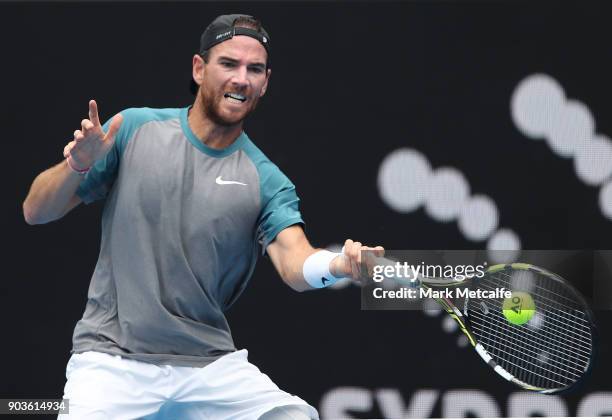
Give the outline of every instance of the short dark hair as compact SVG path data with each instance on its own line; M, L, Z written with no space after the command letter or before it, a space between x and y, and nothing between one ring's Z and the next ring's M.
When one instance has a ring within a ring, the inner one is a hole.
M254 17L245 15L237 18L233 21L232 26L235 27L241 27L255 30L256 31L261 34L265 34L261 21ZM209 63L210 53L210 48L209 50L201 51L198 53L203 59L205 63ZM198 84L194 81L192 76L190 86L190 90L193 95L196 95L199 88ZM267 52L266 71L271 65L270 54Z

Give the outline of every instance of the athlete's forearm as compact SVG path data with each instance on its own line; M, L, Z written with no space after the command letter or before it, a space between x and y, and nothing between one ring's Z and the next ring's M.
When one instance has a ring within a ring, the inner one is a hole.
M335 283L338 279L350 276L350 272L345 271L343 267L344 263L341 259L340 254L331 253L326 250L309 247L296 252L292 252L289 257L284 260L282 264L282 268L279 272L285 283L295 290L300 292L310 290L327 287ZM305 277L306 273L309 273L309 282Z
M302 227L298 225L294 225L287 228L280 232L272 243L267 246L267 252L273 264L283 281L293 289L297 291L306 291L312 288L305 280L303 274L303 264L307 257L317 251L311 246L304 233Z
M82 176L71 170L65 159L64 161L46 170L37 176L33 182L29 192L23 204L24 218L28 224L43 224L60 218L69 210L80 202L75 193L79 184L82 180Z
M304 280L303 269L303 265L308 256L309 256L318 250L310 247L286 255L282 263L282 267L279 271L279 273L284 282L294 290L300 292L314 289Z
M349 260L329 251L312 247L307 239L301 226L295 225L281 231L273 242L268 245L267 252L284 282L296 291L303 291L327 287L333 284L340 279L351 275L351 264ZM352 249L353 245L361 247L361 244L348 240L345 246L349 245L351 253L357 255Z

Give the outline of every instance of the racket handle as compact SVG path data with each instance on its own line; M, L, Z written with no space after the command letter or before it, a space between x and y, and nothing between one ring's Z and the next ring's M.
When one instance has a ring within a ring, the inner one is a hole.
M418 289L421 285L421 277L416 275L410 266L406 267L397 261L392 260L384 257L378 257L375 259L376 265L381 266L390 266L394 267L395 275L391 277L385 276L385 278L393 281L402 286ZM402 272L406 272L406 275L403 275ZM384 275L384 269L383 272Z

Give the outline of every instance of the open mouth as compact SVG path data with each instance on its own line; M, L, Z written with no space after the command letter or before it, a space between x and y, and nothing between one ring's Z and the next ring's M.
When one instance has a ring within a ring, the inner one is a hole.
M229 92L224 94L224 97L231 101L232 102L238 103L242 103L246 101L246 96L237 93Z

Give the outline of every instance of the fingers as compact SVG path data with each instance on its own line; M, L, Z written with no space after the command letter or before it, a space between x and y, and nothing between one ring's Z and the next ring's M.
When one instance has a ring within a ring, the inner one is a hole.
M361 257L361 252L362 244L359 242L355 242L350 239L345 241L344 250L344 254L348 259L350 267L352 278L357 279L360 277L361 269L360 271Z
M93 130L95 126L94 125L91 121L87 119L83 119L81 122L81 130L84 136L87 137Z
M69 142L64 148L63 152L63 156L66 158L68 158L72 149L76 143L76 141L72 140L74 141Z
M354 279L359 279L362 272L362 262L364 262L363 258L365 258L366 266L368 273L373 265L374 261L373 257L383 257L385 253L383 246L370 247L362 245L362 243L349 239L345 241L344 248L344 254L349 261L351 274ZM370 252L363 253L363 251L368 251Z
M88 167L107 153L110 149L113 143L114 137L122 123L122 118L119 114L112 119L107 135L104 133L99 118L97 104L94 100L89 100L89 118L82 119L80 129L73 131L74 138L64 149L64 157L72 156L72 160L78 159L79 167ZM111 141L105 142L107 140Z
M96 102L94 100L90 100L89 105L89 119L83 119L81 122L81 129L82 137L88 137L100 124ZM75 141L77 136L78 129L75 133Z
M376 246L374 249L374 254L378 257L384 257L385 253L385 249L381 246Z
M355 262L360 266L362 258L361 249L362 251L362 244L359 242L354 242L353 245L353 254Z
M123 116L120 114L116 114L113 118L110 124L108 131L105 136L105 141L109 140L112 141L116 135L118 131L119 130L123 120Z
M369 253L376 257L384 257L385 253L385 249L381 246L377 246L375 247L363 247L363 249L361 250L368 251L372 251Z
M90 100L89 105L89 119L83 119L81 122L81 130L75 131L75 140L80 141L84 138L88 137L90 134L94 134L98 135L102 133L100 123L98 112L97 104L95 100ZM123 119L122 114L116 114L112 120L108 130L104 137L104 140L113 140L122 123ZM77 132L80 132L79 139L77 140Z
M83 140L85 137L84 133L80 130L75 130L74 133L74 140L75 142L79 142Z
M375 248L367 247L363 247L362 251L367 251L363 253L364 264L367 270L368 276L370 279L373 275L374 266L378 264L379 258L383 256L385 250L381 247L373 247Z
M90 100L89 103L89 119L95 126L99 126L100 122L98 113L98 109L97 104L95 100Z

